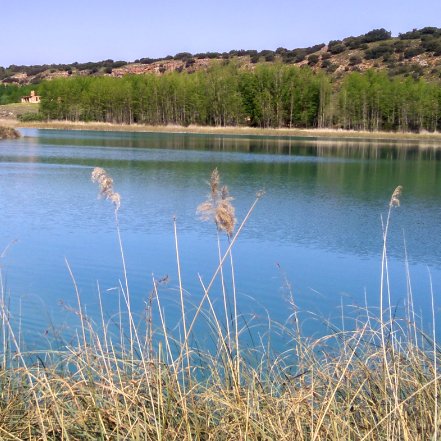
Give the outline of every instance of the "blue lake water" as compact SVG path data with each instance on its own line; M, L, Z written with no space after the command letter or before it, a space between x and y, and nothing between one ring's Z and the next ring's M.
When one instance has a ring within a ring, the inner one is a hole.
M104 167L113 178L115 188L122 196L119 218L127 265L133 309L141 321L152 287L152 280L167 276L168 282L160 292L168 325L173 329L179 322L179 295L172 219L176 216L186 300L190 312L202 294L199 276L208 283L218 263L216 227L197 218L196 209L209 192L208 181L212 170L217 167L234 200L238 221L242 220L259 190L266 190L233 248L239 310L251 323L269 317L282 323L293 313L287 300L286 279L291 284L297 306L302 313L312 312L323 318L339 318L342 304L347 312L354 305L378 306L382 244L381 216L386 217L390 196L397 185L403 185L402 206L392 211L388 250L392 303L402 309L406 298L405 248L406 244L416 310L429 322L431 274L437 314L441 305L441 151L435 141L427 143L360 140L172 134L150 134L22 129L22 139L0 141L0 202L2 209L0 246L7 249L1 261L6 296L11 306L13 320L26 340L37 344L55 332L73 331L77 318L71 309L77 307L75 289L65 261L71 268L85 309L92 319L98 320L98 283L102 294L107 318L118 314L118 288L123 276L112 205L97 198L98 190L89 177L95 166ZM222 311L220 287L217 283L211 292L215 307ZM304 325L313 334L317 322L311 321ZM226 237L221 237L223 250L228 245Z

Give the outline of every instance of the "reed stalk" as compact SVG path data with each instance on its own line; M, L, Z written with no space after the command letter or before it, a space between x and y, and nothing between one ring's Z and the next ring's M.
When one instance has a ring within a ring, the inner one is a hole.
M229 242L206 285L200 277L203 296L194 307L191 321L188 315L192 309L184 295L177 227L174 219L174 231L178 276L180 327L169 326L159 281L152 277L153 290L147 302L149 306L148 318L137 326L130 302L127 276L121 283L119 318L106 321L100 287L97 286L100 315L99 323L95 324L86 314L72 271L69 267L77 297L78 309L72 311L78 318L77 339L56 350L23 351L15 330L14 313L7 308L3 282L0 276L1 300L0 439L5 440L212 440L370 440L426 440L439 438L440 353L436 338L436 295L429 275L432 307L431 333L427 333L414 320L414 298L408 293L405 317L390 314L386 307L388 269L387 262L387 238L391 217L391 204L383 230L383 247L380 280L380 312L365 305L358 307L355 319L345 315L342 306L341 329L332 321L327 322L327 333L311 338L301 332L301 321L313 315L305 311L299 312L292 293L289 302L293 308L294 323L278 324L270 320L255 332L260 335L260 345L244 345L238 322L246 319L239 316L235 269L232 250L259 199L259 195L235 232L228 232ZM231 287L225 284L225 294L232 288L231 308L218 314L214 300L217 294L223 310L223 288L218 293L213 286L227 261L231 271ZM209 330L215 348L205 348L194 329L199 322ZM283 339L289 350L279 353L270 343L273 332ZM128 335L121 317L128 313ZM114 322L119 323L116 332L109 326Z

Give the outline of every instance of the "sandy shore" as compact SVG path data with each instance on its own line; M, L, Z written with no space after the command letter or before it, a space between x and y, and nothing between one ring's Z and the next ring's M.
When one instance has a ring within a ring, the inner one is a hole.
M73 130L115 131L128 132L150 132L208 134L238 135L249 136L285 136L315 138L364 138L390 140L412 140L427 141L432 140L441 142L441 132L429 133L431 132L417 133L385 132L353 131L330 129L291 129L287 128L279 129L264 129L248 127L224 127L190 126L186 127L173 125L161 126L141 125L135 124L131 125L121 124L90 122L92 123L62 121L40 122L32 122L24 123L17 120L10 119L0 120L0 125L19 128L19 127L52 129Z

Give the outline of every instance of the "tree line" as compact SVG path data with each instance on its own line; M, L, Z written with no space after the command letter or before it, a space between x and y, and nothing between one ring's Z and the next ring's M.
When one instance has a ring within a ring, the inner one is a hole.
M225 65L219 62L205 71L199 71L192 74L172 72L161 76L150 75L126 76L122 78L104 77L77 77L57 79L41 83L39 91L42 97L40 112L43 118L76 121L93 121L132 124L136 123L158 125L174 124L186 126L192 124L206 126L246 126L266 128L296 127L303 128L338 128L364 130L432 131L441 129L441 86L421 79L407 78L392 78L382 71L352 72L337 82L324 72L316 72L305 66L301 68L280 63L258 65L253 69L244 69L232 63Z

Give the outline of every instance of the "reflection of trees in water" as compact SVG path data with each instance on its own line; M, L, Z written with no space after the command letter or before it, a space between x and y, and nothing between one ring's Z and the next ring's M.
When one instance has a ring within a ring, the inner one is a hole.
M148 134L83 132L40 131L41 138L22 138L19 149L12 143L2 145L2 162L92 167L99 165L112 171L129 193L153 191L163 199L156 204L154 213L144 212L142 207L134 214L139 220L162 214L167 216L179 207L184 209L194 193L202 197L207 174L217 166L234 193L239 214L256 191L265 188L267 195L261 203L263 216L255 219L248 227L245 236L259 240L272 240L281 244L301 244L361 255L379 253L378 241L381 237L380 215L386 206L391 193L397 185L404 185L403 206L397 216L396 242L390 253L400 254L402 250L402 228L406 232L411 258L429 263L441 260L441 230L438 226L441 180L439 156L441 151L436 149L435 144L425 143L364 140L327 140L236 136L215 136L180 134ZM184 220L182 227L189 230L199 229L194 224L194 205L189 212L191 216ZM138 221L134 220L133 229L137 230ZM151 194L144 196L147 201L153 198Z
M326 139L291 137L278 137L239 135L220 135L165 133L142 133L77 131L75 138L67 132L50 130L50 132L40 131L36 141L41 144L82 146L171 149L261 153L325 157L335 157L357 159L422 159L441 160L441 150L436 142L427 141L344 139L330 138Z

